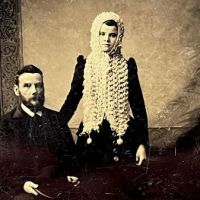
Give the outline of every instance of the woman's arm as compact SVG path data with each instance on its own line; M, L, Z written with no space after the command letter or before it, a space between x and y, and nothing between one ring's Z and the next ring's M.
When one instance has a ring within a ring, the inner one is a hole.
M138 146L141 145L148 146L149 141L148 132L148 123L146 110L142 92L139 81L137 71L137 66L135 60L132 58L131 57L128 61L128 66L129 78L128 76L129 82L129 101L132 112L134 117L134 121L135 127L134 129L136 133L134 134L136 138L136 147L140 147Z
M71 84L71 88L69 93L59 113L60 113L61 120L66 123L68 123L71 118L76 110L81 98L82 98L83 84L84 77L83 76L84 74L85 60L83 56L79 56L77 59L77 63L75 69L74 76Z

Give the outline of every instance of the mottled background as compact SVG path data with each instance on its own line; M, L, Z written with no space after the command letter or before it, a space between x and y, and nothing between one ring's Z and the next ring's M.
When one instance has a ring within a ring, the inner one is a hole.
M1 66L1 96L3 96L1 103L1 113L10 110L13 104L10 99L15 97L11 94L14 74L20 64L33 64L38 66L44 71L46 91L46 106L55 110L59 110L63 103L70 88L70 83L72 79L77 56L82 54L86 57L90 51L89 43L90 39L90 30L91 24L96 15L104 11L113 11L117 13L122 17L125 24L125 36L123 42L123 53L126 58L134 57L138 65L138 72L146 104L149 120L150 136L152 143L156 146L168 146L174 142L179 136L184 134L190 129L199 124L200 110L200 25L200 0L120 0L116 1L110 0L20 0L5 0L0 2L2 6L0 14L1 22L0 26ZM82 104L80 104L76 113L69 124L72 129L77 127L82 118Z
M138 67L140 80L145 100L149 118L149 126L152 127L190 126L198 117L198 109L200 106L200 79L199 75L200 51L200 0L134 0L120 0L116 1L108 0L58 0L54 1L50 0L22 0L22 20L23 52L24 64L32 63L41 67L45 74L46 94L46 106L54 109L59 110L69 90L71 81L73 74L77 56L80 54L87 56L90 51L89 43L90 39L90 30L91 24L96 15L103 11L113 11L117 13L122 17L125 24L125 35L123 43L123 54L128 58L132 55L136 60ZM77 127L82 117L82 106L80 105L75 115L69 124L73 127ZM195 116L191 117L191 113L195 112Z

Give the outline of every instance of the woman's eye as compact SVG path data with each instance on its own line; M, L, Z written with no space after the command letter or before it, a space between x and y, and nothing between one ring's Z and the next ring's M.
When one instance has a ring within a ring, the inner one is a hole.
M99 35L104 36L105 34L105 32L100 32Z
M117 37L117 34L115 33L110 34L111 37Z
M42 88L43 84L42 86L42 83L38 83L34 86L37 88Z

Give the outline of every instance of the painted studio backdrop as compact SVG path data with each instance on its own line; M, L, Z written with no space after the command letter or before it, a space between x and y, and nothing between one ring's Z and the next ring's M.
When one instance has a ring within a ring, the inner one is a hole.
M90 29L92 22L96 15L104 11L113 11L119 14L123 19L125 26L125 34L123 42L123 53L126 58L134 57L138 66L138 72L148 114L151 142L153 146L162 147L172 147L179 136L184 134L189 130L198 125L200 114L200 33L199 25L200 23L200 0L120 0L116 1L108 0L41 0L4 0L0 2L2 11L0 12L1 24L0 40L1 52L0 64L1 82L1 112L2 114L10 110L17 103L12 90L14 75L17 69L24 64L33 64L40 67L44 73L46 93L46 106L55 110L59 110L63 103L69 90L75 67L77 56L81 54L86 57L90 51L89 40L90 42ZM80 103L76 112L68 125L72 128L77 128L82 118L82 104Z

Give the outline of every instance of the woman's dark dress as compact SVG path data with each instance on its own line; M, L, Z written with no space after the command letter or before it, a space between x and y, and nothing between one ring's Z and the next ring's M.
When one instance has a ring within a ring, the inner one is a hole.
M83 123L80 124L79 128L77 133L78 137L77 145L79 148L81 162L85 163L83 164L97 165L115 160L116 161L123 159L125 157L133 157L139 145L142 144L148 147L148 127L147 116L143 97L137 73L137 67L134 59L131 58L127 61L128 67L129 102L134 118L130 117L129 125L125 135L122 137L124 142L121 146L116 143L117 138L111 129L108 121L104 119L100 126L99 133L92 131L91 133L92 143L88 145L86 141L87 141L88 136L83 135L79 136L83 129ZM69 121L73 115L78 106L79 102L83 95L84 68L86 61L82 56L77 57L77 64L75 70L74 76L71 85L71 89L64 104L61 109L60 112L63 120Z

